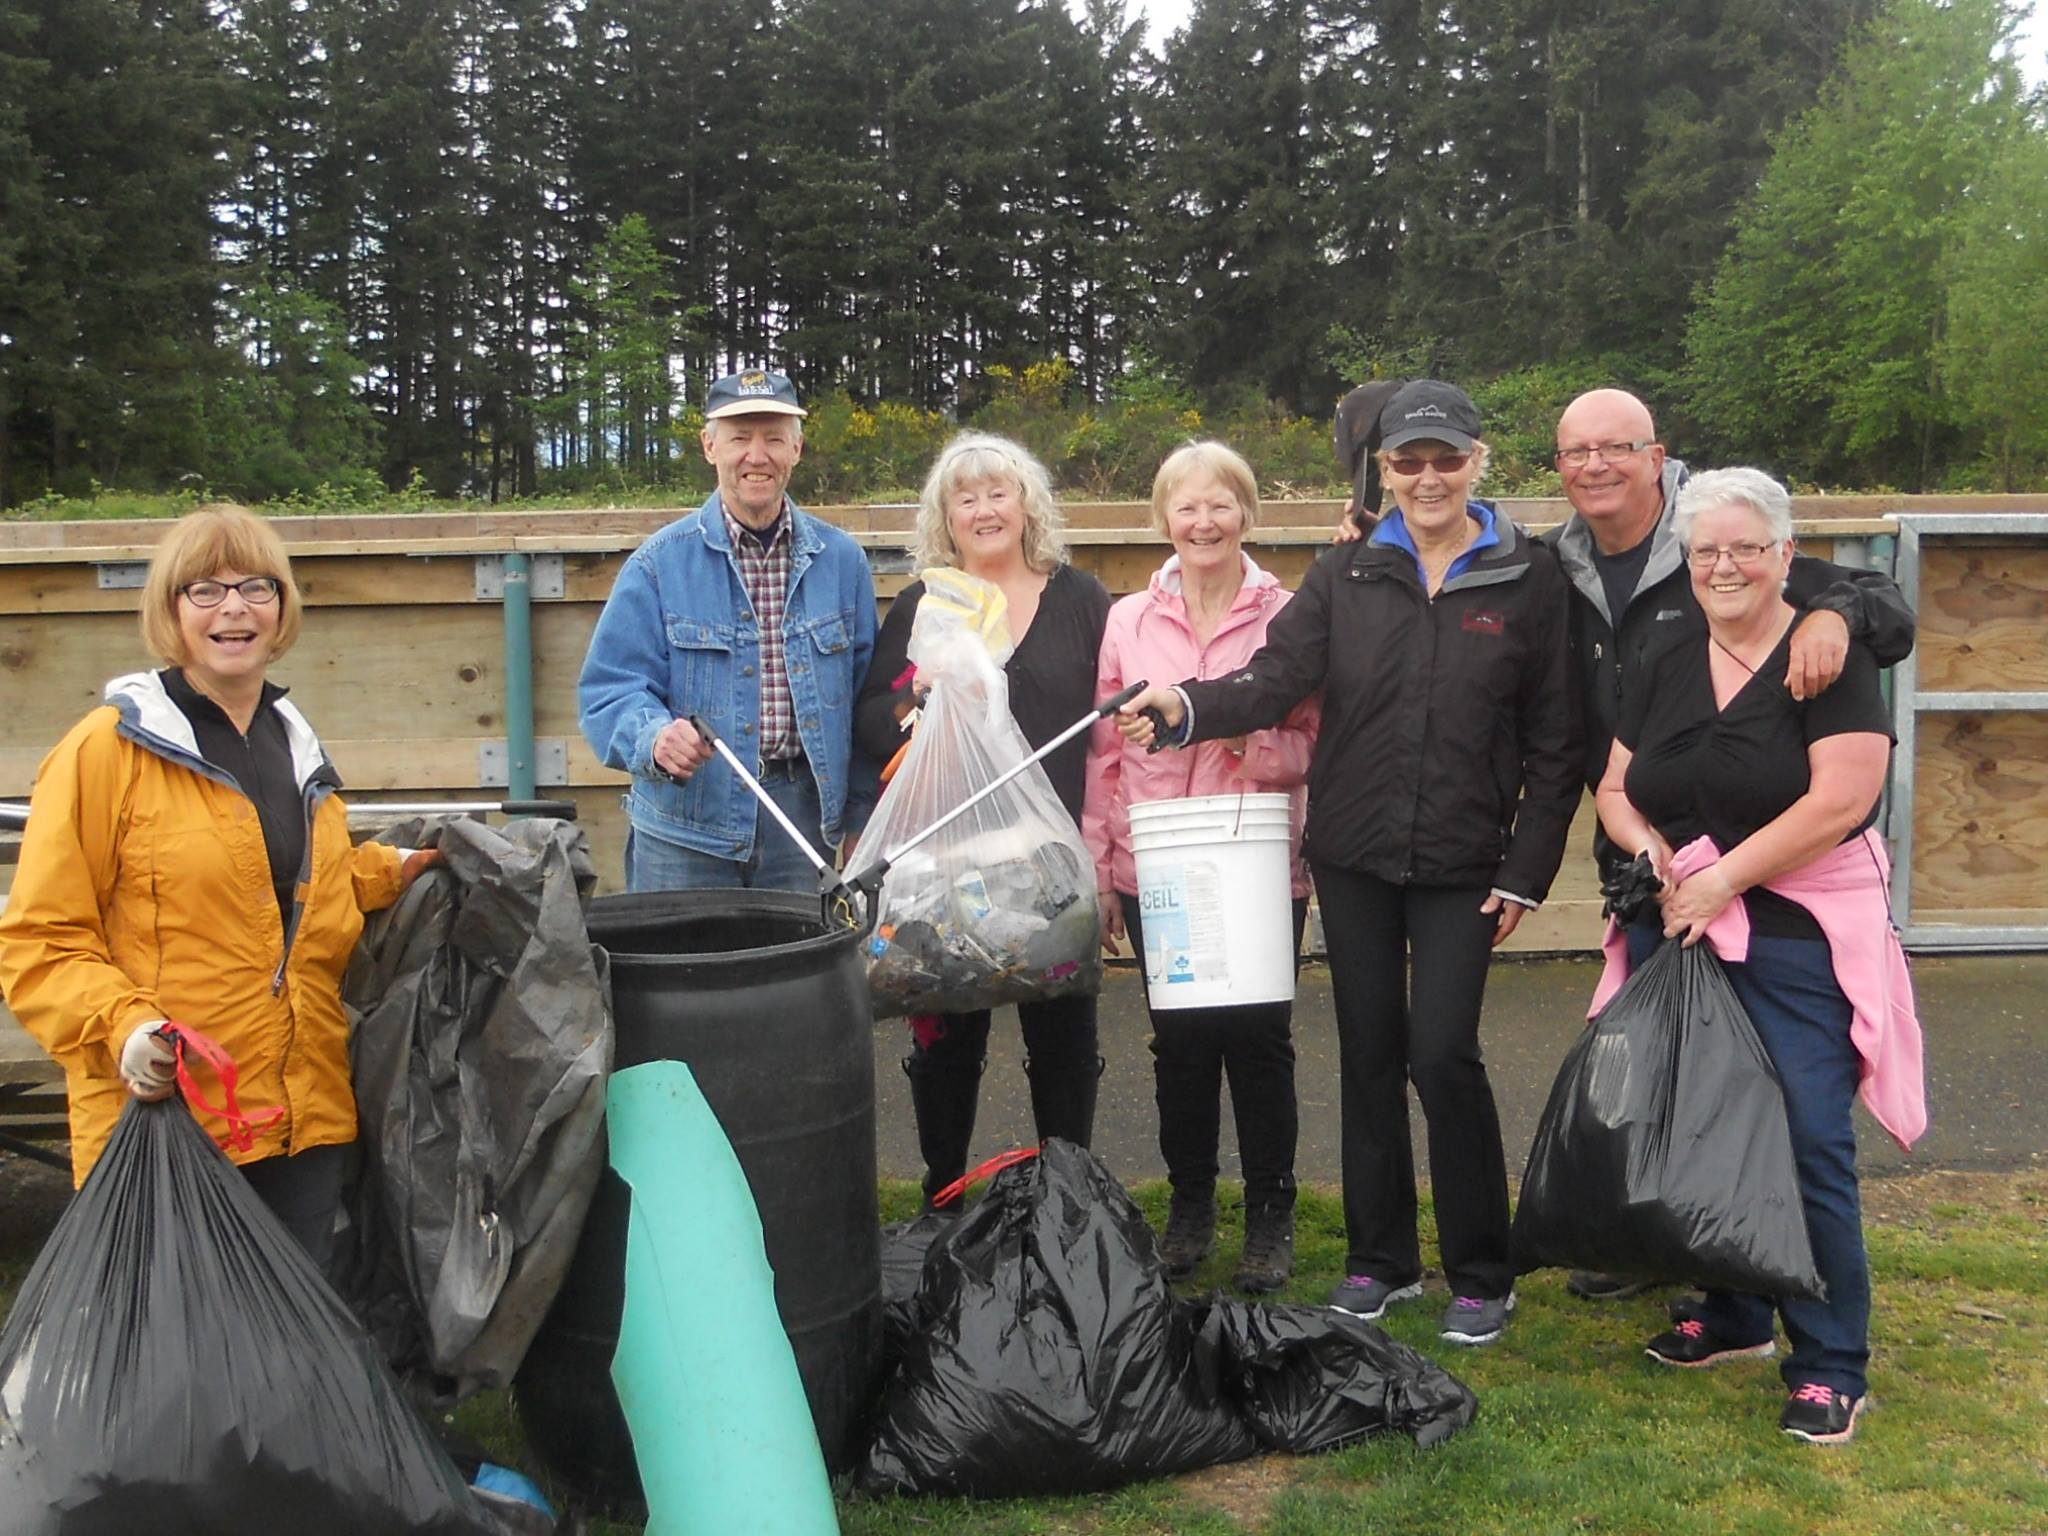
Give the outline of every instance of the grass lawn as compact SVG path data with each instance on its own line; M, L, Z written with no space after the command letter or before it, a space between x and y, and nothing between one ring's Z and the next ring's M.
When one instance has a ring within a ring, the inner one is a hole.
M2048 1533L2048 1172L1926 1175L1865 1184L1875 1295L1872 1405L1849 1447L1808 1447L1775 1428L1784 1392L1773 1359L1682 1373L1650 1362L1640 1345L1663 1325L1670 1293L1592 1305L1569 1295L1555 1270L1526 1277L1511 1327L1499 1346L1467 1351L1440 1343L1433 1324L1446 1299L1437 1279L1423 1298L1388 1315L1389 1332L1445 1362L1480 1395L1480 1417L1468 1430L1429 1453L1389 1438L1318 1458L1266 1457L1097 1497L987 1502L917 1499L841 1502L847 1536L1052 1536L1061 1533L1178 1533L1182 1536L1365 1536L1534 1536L1645 1532L1660 1536L1933 1536L1937 1533ZM1318 1302L1338 1277L1343 1257L1341 1207L1332 1191L1304 1191L1298 1222L1299 1278L1285 1299ZM485 1398L464 1408L463 1423L510 1459L520 1454L516 1427L501 1399ZM1220 1247L1194 1278L1198 1287L1225 1286L1236 1251L1238 1209L1227 1208ZM884 1187L884 1214L908 1215L916 1196L909 1184ZM1165 1186L1137 1190L1155 1224L1164 1222ZM638 1531L638 1526L593 1522L592 1536Z
M1266 1457L1092 1498L986 1502L912 1499L841 1503L847 1536L1053 1536L1057 1533L1178 1533L1182 1536L1536 1536L1645 1532L1647 1536L1945 1536L1949 1533L2048 1533L2048 1171L2009 1174L1935 1173L1865 1183L1865 1204L1875 1283L1873 1402L1853 1445L1818 1449L1776 1431L1783 1391L1771 1361L1682 1373L1650 1363L1640 1344L1663 1324L1665 1295L1594 1305L1569 1296L1557 1271L1528 1276L1506 1339L1485 1350L1455 1350L1435 1337L1441 1283L1388 1317L1389 1332L1446 1362L1479 1393L1480 1417L1468 1430L1429 1453L1390 1438L1318 1458ZM1286 1299L1316 1301L1336 1280L1343 1255L1340 1207L1332 1191L1304 1191L1299 1220L1299 1278ZM0 1308L11 1302L48 1222L18 1220L29 1204L13 1186L0 1217ZM517 1428L501 1393L466 1403L457 1418L511 1465L525 1463ZM1237 1209L1225 1207L1226 1233L1194 1284L1223 1286L1236 1253ZM916 1202L908 1183L884 1188L884 1215L902 1217ZM1152 1183L1137 1192L1155 1222L1164 1221L1165 1187ZM593 1521L589 1536L618 1536L639 1527Z

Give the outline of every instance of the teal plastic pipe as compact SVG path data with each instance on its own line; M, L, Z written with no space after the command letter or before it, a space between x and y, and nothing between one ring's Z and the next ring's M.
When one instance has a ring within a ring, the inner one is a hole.
M797 1365L778 1313L757 1210L739 1161L685 1064L666 1060L618 1071L608 1083L607 1110L611 1166L631 1188L623 1315L611 1375L632 1439L648 1510L650 1536L836 1536L839 1531L826 1469Z
M537 756L534 721L531 619L531 556L517 552L504 555L505 720L509 801L535 799Z

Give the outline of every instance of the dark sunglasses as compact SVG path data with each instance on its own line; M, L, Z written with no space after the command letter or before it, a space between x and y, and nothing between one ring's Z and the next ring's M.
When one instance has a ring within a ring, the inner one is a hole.
M221 606L230 590L238 592L246 603L255 606L266 605L277 600L282 586L277 578L266 576L252 576L233 583L226 583L209 579L189 582L177 590L198 608L209 609Z
M1442 474L1453 474L1465 467L1472 455L1468 453L1450 453L1432 459L1407 455L1397 456L1389 455L1383 463L1389 471L1407 477L1418 476L1433 465Z

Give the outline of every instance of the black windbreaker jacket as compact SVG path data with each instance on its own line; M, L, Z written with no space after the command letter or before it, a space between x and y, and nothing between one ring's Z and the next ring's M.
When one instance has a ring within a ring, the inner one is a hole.
M1398 546L1362 541L1334 546L1317 558L1295 598L1272 620L1266 643L1243 670L1226 679L1181 684L1193 708L1193 739L1227 738L1276 725L1304 696L1323 690L1322 723L1310 769L1306 845L1311 858L1399 883L1494 887L1538 901L1547 896L1581 792L1566 633L1566 584L1555 555L1502 514L1495 514L1498 542L1429 599L1412 556Z

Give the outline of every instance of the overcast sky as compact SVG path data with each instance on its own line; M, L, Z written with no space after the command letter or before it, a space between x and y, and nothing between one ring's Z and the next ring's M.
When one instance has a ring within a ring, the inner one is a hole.
M2028 82L2039 86L2048 76L2048 0L2036 0L2034 15L2024 25L2018 39L2017 53L2021 68ZM1192 5L1192 0L1130 0L1132 14L1144 16L1148 24L1147 39L1155 52L1161 48L1167 36L1184 25Z

